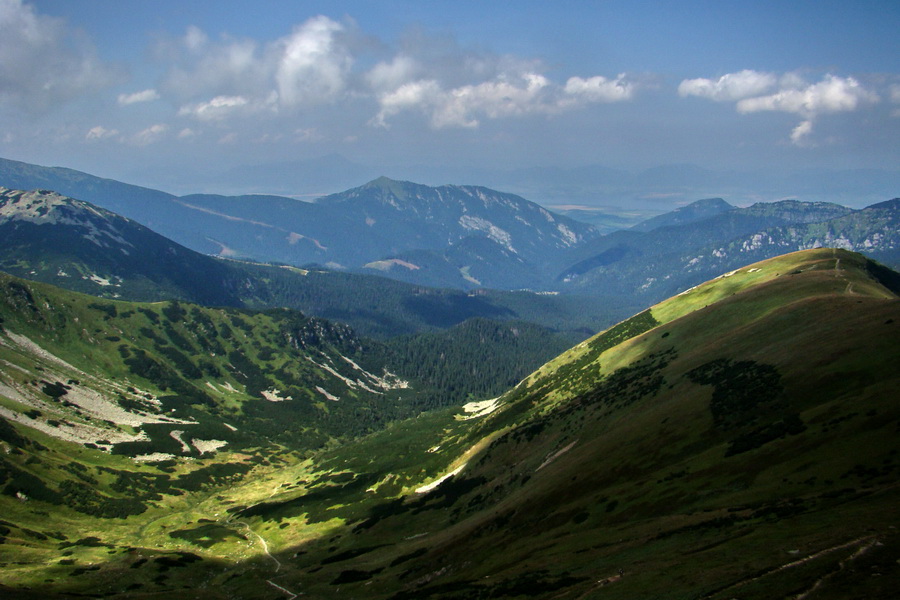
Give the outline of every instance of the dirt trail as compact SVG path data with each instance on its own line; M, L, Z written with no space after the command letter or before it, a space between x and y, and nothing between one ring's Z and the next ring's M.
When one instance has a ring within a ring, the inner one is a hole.
M866 552L878 542L874 536L867 536L852 540L843 544L827 548L803 558L785 564L754 577L740 581L717 591L711 595L705 596L700 600L709 600L730 591L782 571L802 565L831 553L856 546L861 547L846 559L841 561L837 570L821 578L813 585L811 589L797 596L792 600L801 600L805 598L820 586L827 579L844 568L846 562L854 560Z
M267 557L271 559L276 564L275 573L279 572L282 566L282 563L270 553L267 541L261 535L254 531L250 525L244 521L232 520L234 515L230 515L226 521L227 522L232 522L238 525L245 527L249 533L256 537L260 542ZM270 494L266 498L250 506L245 510L252 508L274 496L279 489L277 485Z
M832 248L833 255L835 258L835 264L834 269L836 278L847 279L843 274L842 276L843 271L840 267L840 263L841 259L837 257L836 249ZM844 291L845 294L853 294L853 283L848 281L847 285Z
M225 522L232 522L247 529L247 531L258 539L264 551L265 555L275 563L275 574L281 570L282 564L275 556L271 554L266 539L258 533L252 529L249 523L243 521L231 520L233 515ZM289 595L289 600L293 600L300 595L276 583L271 579L267 579L266 582L273 587ZM279 486L276 485L270 494L264 499L247 508L249 509L273 497L279 491Z
M288 600L293 600L299 596L295 593L277 584L270 580L266 580L268 584L277 589L287 594L290 596Z

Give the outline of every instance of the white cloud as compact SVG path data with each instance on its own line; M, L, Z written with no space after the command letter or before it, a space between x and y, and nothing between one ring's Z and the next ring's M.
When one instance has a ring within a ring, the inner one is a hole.
M245 98L241 96L218 96L206 102L202 102L182 106L179 110L178 116L190 116L202 121L212 121L221 120L234 113L234 111L248 105L249 101Z
M251 95L265 89L271 89L271 70L255 42L251 40L238 40L226 37L217 42L211 42L199 28L191 26L180 40L169 51L164 58L171 63L160 87L165 94L174 96L178 103L219 96Z
M275 78L281 102L288 106L308 105L328 102L336 97L344 90L346 79L353 62L350 52L336 37L344 29L340 24L324 16L319 16L308 20L282 42Z
M343 25L324 16L316 16L295 27L291 34L262 45L253 40L225 36L213 41L201 30L193 25L177 43L164 44L159 55L171 63L162 85L163 92L174 95L183 107L201 108L208 98L245 98L251 106L269 105L274 108L296 108L332 103L339 99L346 90L354 60L345 38Z
M793 144L800 146L808 145L808 138L812 132L813 128L813 124L811 120L804 120L793 129L790 137Z
M879 98L875 93L865 89L857 80L851 77L846 78L838 77L829 74L819 83L791 89L784 89L770 95L743 99L736 104L739 113L749 113L761 111L779 111L799 114L811 118L818 114L851 111L855 111L861 104L877 102Z
M97 59L93 49L82 41L74 40L63 20L38 14L32 6L24 4L21 0L0 0L0 102L7 101L29 112L41 113L81 95L93 93L112 84L118 77L117 70Z
M138 103L149 102L157 100L161 97L155 89L147 89L145 90L129 94L120 94L118 97L118 103L123 106Z
M132 141L139 146L146 146L157 142L161 140L168 129L168 126L164 124L156 124L141 131L134 136Z
M421 70L416 60L406 55L397 55L389 62L379 62L364 76L372 89L383 92L397 89L413 80Z
M723 75L716 80L702 78L682 80L678 88L678 92L682 97L689 96L695 96L702 97L717 101L734 101L761 94L774 87L778 80L773 74L749 70L743 70L739 72Z
M554 112L554 104L546 102L543 96L549 85L549 81L542 75L534 73L525 73L521 77L505 78L457 88L444 95L432 116L432 121L435 127L459 126L466 127L478 126L478 121L475 115L483 115L493 119L542 112Z
M564 89L565 93L575 98L582 99L589 102L616 102L631 99L635 91L635 85L625 80L625 74L620 74L616 79L611 80L601 76L596 76L585 79L578 77L571 77L567 82Z
M403 84L393 91L380 95L379 102L381 109L371 123L375 125L387 127L386 119L404 110L414 108L425 110L437 104L444 93L437 81L433 80L421 80Z
M454 44L425 37L417 38L392 55L372 63L360 59L359 52L373 49L373 44L354 44L354 27L318 15L295 27L291 34L260 46L252 41L224 37L214 41L196 27L190 28L168 56L176 62L169 70L162 89L180 98L180 115L210 121L220 121L237 114L248 114L267 109L273 114L293 114L298 109L356 103L360 109L373 99L379 107L368 123L386 128L391 119L404 112L425 114L433 128L476 128L482 120L538 114L553 114L598 102L614 102L632 99L637 87L623 75L610 79L600 76L570 78L563 86L543 76L539 63L514 57L464 51ZM356 68L360 64L373 64L366 69Z
M679 95L684 96L695 95L717 101L734 101L737 112L745 114L767 111L776 111L800 115L804 119L791 131L790 138L793 145L810 147L815 145L811 140L815 121L822 115L833 113L856 111L865 105L877 103L880 99L877 93L864 87L859 81L852 77L843 77L827 74L817 83L809 83L796 72L787 73L777 77L773 74L746 70L725 75L716 80L702 79L683 80L679 86Z
M187 139L191 139L197 135L195 131L190 128L184 128L177 133L177 138L182 140Z
M115 137L119 135L119 131L115 129L107 129L102 126L95 126L89 130L85 136L85 139L90 140L101 140Z
M615 102L633 98L636 86L625 81L624 74L612 80L597 76L586 79L575 77L569 79L565 87L555 84L542 74L534 72L504 73L488 81L444 89L436 79L424 79L406 83L391 91L378 96L380 111L370 123L387 127L387 119L405 110L416 109L429 115L431 126L437 129L452 127L477 128L483 118L495 119L536 114L555 114L591 102Z
M900 104L900 84L892 84L890 87L890 98L892 103L896 103Z

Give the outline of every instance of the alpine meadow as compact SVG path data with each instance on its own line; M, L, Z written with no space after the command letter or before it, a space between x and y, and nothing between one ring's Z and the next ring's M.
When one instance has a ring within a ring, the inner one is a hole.
M223 0L179 3L0 0L0 595L3 599L402 600L894 600L900 587L900 68L898 7L884 2L644 2L564 3L262 2Z

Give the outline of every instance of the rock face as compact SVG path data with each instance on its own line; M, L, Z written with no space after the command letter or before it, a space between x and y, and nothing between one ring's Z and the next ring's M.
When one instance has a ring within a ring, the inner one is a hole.
M89 203L44 190L23 191L0 188L0 269L17 275L49 282L82 292L111 297L140 297L150 286L157 290L161 297L180 297L220 305L237 305L239 301L235 293L223 283L230 279L227 266L183 247L131 220Z

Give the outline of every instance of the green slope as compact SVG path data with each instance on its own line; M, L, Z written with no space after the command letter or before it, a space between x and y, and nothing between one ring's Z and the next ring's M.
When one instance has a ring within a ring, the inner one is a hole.
M895 274L855 254L827 249L795 253L743 268L660 304L571 349L493 402L430 413L393 425L355 442L329 447L307 460L293 453L264 452L247 473L205 473L201 485L182 479L197 469L227 462L199 457L197 464L176 463L145 512L123 518L98 518L37 499L25 501L1 494L6 542L0 548L4 585L34 598L62 592L132 599L195 593L208 598L283 598L302 593L307 597L424 598L891 598L900 583L897 486L900 307ZM65 469L67 444L14 425L3 431L7 464L41 479L52 493L80 476ZM84 449L69 453L106 496L128 500L126 480L147 495L152 467L121 462L128 459ZM97 469L148 471L142 479Z
M282 578L286 587L324 596L333 591L376 598L564 597L574 598L781 598L816 590L809 598L848 597L892 597L899 578L900 541L897 536L897 405L900 308L896 295L883 285L893 276L856 254L821 249L789 255L745 268L663 303L562 355L504 397L503 404L466 436L476 453L464 460L459 453L447 455L446 471L465 463L465 469L430 494L376 507L339 542L323 543L293 562L297 571ZM358 557L345 554L358 547L375 548Z
M260 439L298 450L318 447L333 438L357 435L379 428L387 421L417 413L415 390L389 371L387 350L358 337L347 327L287 310L256 312L234 309L212 309L173 301L150 304L104 301L0 274L0 351L5 362L1 373L7 397L46 414L37 419L42 424L65 417L77 418L98 431L114 420L110 435L123 436L121 431L144 419L149 422L140 429L151 439L117 444L101 444L117 453L138 454L158 452L179 454L180 443L169 434L174 429L199 438L223 440L238 446L260 446Z

